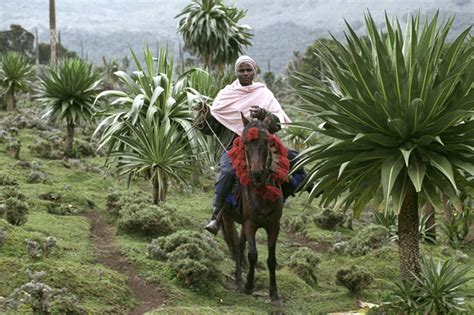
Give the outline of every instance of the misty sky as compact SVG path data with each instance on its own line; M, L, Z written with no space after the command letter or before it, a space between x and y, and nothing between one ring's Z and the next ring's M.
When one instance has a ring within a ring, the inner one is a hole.
M244 22L255 28L261 28L277 22L291 21L312 28L332 30L343 27L343 17L350 21L358 21L368 8L377 19L382 18L384 11L401 16L419 10L426 12L439 8L443 11L461 14L469 14L474 18L474 5L473 0L326 0L236 0L225 2L249 11ZM168 33L176 29L176 21L174 17L190 0L96 0L92 1L76 0L56 0L57 12L57 23L59 28L75 28L85 30L117 30L126 29L130 31L150 31L160 33ZM42 28L48 28L48 0L0 0L0 26L3 30L13 23L21 24L27 28L37 27Z

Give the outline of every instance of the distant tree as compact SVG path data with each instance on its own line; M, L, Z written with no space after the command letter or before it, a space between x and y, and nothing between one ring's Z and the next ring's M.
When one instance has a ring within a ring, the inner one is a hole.
M180 18L178 28L178 32L182 35L186 49L199 56L203 61L206 68L211 70L211 66L216 67L219 72L223 70L223 65L232 63L239 55L243 53L243 48L252 44L250 40L253 36L250 32L250 27L246 25L239 25L238 22L245 16L246 12L231 6L226 6L222 0L193 0L190 4L186 6L176 18Z
M298 53L294 53L293 59L290 63L287 68L287 72L289 76L290 84L291 86L296 87L300 85L300 82L293 77L292 75L297 72L314 75L315 74L320 78L325 77L327 70L325 69L324 62L321 56L316 53L319 50L325 47L327 47L336 52L339 48L334 40L325 38L317 38L306 50L303 56Z
M49 0L49 13L50 35L50 54L51 58L50 60L53 65L56 66L56 55L57 51L56 38L56 15L55 0Z
M51 60L51 51L50 44L44 43L39 43L38 47L39 53L39 63L42 64L49 64ZM74 51L70 51L67 49L61 44L57 45L57 50L61 53L59 53L62 57L62 59L73 58L79 58L76 52Z
M31 77L33 71L32 66L28 60L24 55L17 52L9 51L3 55L0 61L0 84L4 89L7 101L7 111L14 111L16 104L15 94L19 91L27 91L28 89L29 78Z
M263 74L263 80L266 85L273 93L277 97L283 97L286 95L288 88L287 80L284 77L277 75L271 71L268 71Z
M47 110L43 117L53 121L65 121L67 126L65 149L65 155L73 158L74 128L81 123L89 122L93 118L94 110L93 104L95 99L99 92L100 74L94 69L92 65L80 59L62 59L56 68L51 64L45 71L40 74L39 97L39 101L43 102L47 106Z

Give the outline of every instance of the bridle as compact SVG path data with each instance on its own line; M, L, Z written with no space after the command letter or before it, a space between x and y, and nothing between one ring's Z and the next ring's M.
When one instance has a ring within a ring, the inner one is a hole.
M260 138L260 132L263 131L266 133L265 136L267 144L267 148L266 153L265 160L262 171L263 181L256 185L254 178L252 176L252 185L257 187L263 185L272 183L271 174L271 168L273 159L272 155L271 146L268 135L268 131L262 129L257 127L252 127L248 129L255 128L257 129L259 133L258 138ZM247 171L252 175L250 161L248 157L247 148L246 144L249 142L244 141L244 149L245 159L247 167ZM245 138L247 135L245 133Z

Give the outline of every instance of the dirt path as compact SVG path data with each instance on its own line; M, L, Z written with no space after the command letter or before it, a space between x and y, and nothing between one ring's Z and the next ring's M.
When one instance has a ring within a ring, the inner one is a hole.
M287 234L287 242L286 240L287 245L295 247L307 247L315 251L320 253L323 252L327 252L331 250L332 246L330 243L323 241L316 242L308 239L304 236L300 234L292 232L288 229L286 229L283 225L282 227L282 231Z
M144 279L139 276L134 265L127 261L125 257L114 242L114 236L109 226L100 214L94 211L89 211L84 215L90 220L92 237L93 244L95 248L98 261L110 268L128 277L128 285L134 293L136 298L139 300L139 304L135 309L131 310L129 314L138 315L159 307L165 304L167 300L166 294L157 286L149 283Z

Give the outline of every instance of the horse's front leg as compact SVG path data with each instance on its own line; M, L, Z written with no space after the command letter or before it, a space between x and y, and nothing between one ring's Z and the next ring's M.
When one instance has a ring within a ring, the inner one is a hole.
M256 245L255 236L256 232L256 228L250 221L245 221L243 228L245 229L245 233L246 239L248 243L248 254L249 268L247 276L247 281L245 285L245 294L251 294L253 290L254 286L254 273L256 264L258 259L258 255Z
M238 236L235 227L234 221L230 219L224 215L223 218L223 226L224 236L230 250L233 258L235 262L235 281L238 291L241 292L243 291L242 266L242 262L241 241Z
M269 270L270 278L270 284L269 293L272 303L276 306L282 306L282 303L278 294L276 279L276 244L279 233L279 225L274 226L274 227L267 229L268 247L268 252L267 265Z

